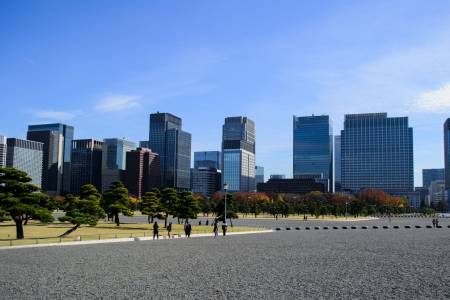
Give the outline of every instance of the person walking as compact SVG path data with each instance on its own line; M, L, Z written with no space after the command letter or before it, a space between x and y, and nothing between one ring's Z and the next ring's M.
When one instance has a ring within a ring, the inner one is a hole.
M188 224L187 221L184 225L184 231L186 238L187 236L187 230Z
M432 220L433 228L437 227L436 226L436 221L434 217Z
M153 241L155 238L155 236L158 240L159 238L159 226L157 222L155 221L153 225Z
M437 217L436 218L435 223L437 228L439 225L439 221Z
M187 236L189 239L191 234L192 228L192 227L190 223L188 223L187 226Z
M167 227L168 236L169 240L171 238L172 226L172 222L170 222Z
M206 224L207 227L209 224L209 220L207 219L205 224Z
M226 236L227 228L227 224L224 222L222 226L223 237L224 236Z
M214 238L218 238L218 224L216 220L213 225L213 228Z

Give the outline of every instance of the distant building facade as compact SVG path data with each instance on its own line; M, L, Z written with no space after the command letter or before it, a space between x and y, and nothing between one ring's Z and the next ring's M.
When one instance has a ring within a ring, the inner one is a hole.
M301 194L305 194L310 192L315 191L325 192L325 187L323 183L316 182L314 179L270 179L265 183L259 183L257 186L257 192L274 193L284 193Z
M86 184L91 184L95 186L98 191L102 191L102 155L103 143L104 142L92 139L82 139L78 140L73 140L71 163L71 194L79 195L81 187Z
M256 184L260 183L264 183L265 182L264 171L264 167L260 166L255 166L255 180Z
M214 168L220 170L222 169L221 162L221 152L219 151L197 151L199 152L194 152L194 168L206 167L207 168Z
M329 116L317 116L293 117L293 174L295 179L298 175L313 174L321 174L323 179L327 182L325 189L331 193L334 189L333 166L333 137L332 128Z
M149 141L140 141L139 143L139 147L142 148L146 148L150 149L150 146Z
M221 171L215 168L203 167L199 167L194 169L193 167L191 175L192 185L191 189L194 194L196 193L201 194L207 197L211 197L215 192L221 190Z
M145 192L151 191L151 189L160 187L160 159L158 154L153 152L147 148L137 148L136 150L132 150L126 153L126 169L123 175L123 182L128 189L129 193L141 199Z
M173 187L180 191L190 190L190 175L191 153L191 134L182 130L182 119L171 114L158 112L150 115L149 145L151 150L159 154L160 158L161 178L161 187Z
M334 137L334 177L335 191L340 191L341 187L341 136L338 135Z
M44 144L40 142L33 141L14 138L7 138L7 145L6 166L20 170L26 172L31 179L33 180L30 182L40 188L42 187L42 179L43 157L43 148Z
M430 185L432 181L440 180L444 180L445 176L445 169L441 168L443 169L423 169L422 171L422 175L423 187L428 188Z
M271 174L269 178L270 179L284 179L287 177L283 174Z
M431 182L429 188L429 192L427 200L427 204L431 206L437 207L438 206L440 202L445 201L445 184L443 180L437 180Z
M448 118L444 124L444 151L445 159L444 157L445 169L445 174L444 178L445 184L445 189L448 191L447 194L450 194L450 118ZM447 199L449 202L450 204L450 199Z
M6 137L2 135L0 135L0 167L6 167L6 160L7 148Z
M136 149L136 144L133 142L127 140L115 138L108 138L103 140L102 151L102 191L106 190L110 187L113 182L120 181L122 178L122 173L126 168L126 153Z
M223 168L222 173L222 181L228 185L229 191L251 192L256 190L255 177L255 125L253 121L246 117L239 116L225 118L225 122L222 128L222 164Z
M59 123L50 124L28 125L27 140L35 141L43 143L43 161L42 184L42 189L51 194L60 195L70 192L71 174L71 160L72 144L74 132L74 127Z
M379 189L392 194L400 194L414 191L413 152L413 129L408 126L408 117L400 117L388 118L386 113L373 113L369 114L353 114L345 116L344 128L341 132L341 180L343 189L355 192L367 188Z

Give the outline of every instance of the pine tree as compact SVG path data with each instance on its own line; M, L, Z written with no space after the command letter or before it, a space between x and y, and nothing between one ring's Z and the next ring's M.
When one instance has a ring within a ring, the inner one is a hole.
M198 200L193 196L191 192L186 192L182 193L180 197L179 197L175 207L175 213L177 218L183 219L186 221L189 219L195 219L197 218L197 214L200 212L200 208Z
M161 201L160 203L162 207L162 212L164 213L165 223L164 227L167 227L167 220L169 215L175 215L174 210L178 197L175 189L171 188L166 188L161 191Z
M119 214L121 213L126 216L132 216L133 214L127 188L123 184L122 182L119 181L112 183L111 187L103 194L103 198L101 203L103 208L108 215L114 217L115 222L118 227L120 225Z
M162 213L162 207L160 202L159 193L160 195L159 190L158 190L153 189L151 192L147 192L143 195L141 204L140 209L142 214L147 215L148 215L148 221L149 223L153 223L153 219L156 218L163 218Z

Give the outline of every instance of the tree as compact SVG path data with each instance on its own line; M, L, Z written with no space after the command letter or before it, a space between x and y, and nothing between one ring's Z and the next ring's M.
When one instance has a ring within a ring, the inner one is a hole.
M163 218L162 211L162 207L160 201L159 190L158 190L153 189L151 192L147 192L143 195L141 204L140 209L141 213L148 216L148 223L153 223L154 218Z
M191 192L183 192L177 200L175 207L175 211L176 217L183 219L187 222L189 218L190 219L196 219L197 215L200 211L198 200L194 198Z
M86 184L81 187L80 196L76 197L70 194L67 195L65 200L62 205L62 208L65 212L65 216L59 218L60 221L65 222L69 222L76 225L60 236L63 237L68 235L77 229L80 225L85 224L93 226L97 225L99 219L104 218L106 214L100 205L101 194L97 190L92 184Z
M120 225L119 214L121 213L126 216L132 216L133 214L131 207L130 197L129 197L127 188L123 184L122 182L119 181L112 183L111 187L104 193L102 203L103 208L109 216L113 216L116 224L118 226Z
M46 223L54 220L51 212L49 208L53 206L50 198L46 195L38 192L39 188L30 183L31 179L26 172L20 171L13 168L0 168L0 210L3 217L8 216L15 222L16 228L16 239L24 239L23 223L29 218L32 218Z
M225 202L224 200L225 194L220 192L218 192L213 195L213 200L215 204L213 210L215 214L218 221L226 222L226 220L224 220L225 204L224 206ZM234 199L232 194L227 194L227 206L226 215L227 217L230 221L231 226L233 226L232 221L232 219L236 219L238 218L236 206Z
M175 189L173 188L164 188L161 192L161 202L162 210L165 215L165 222L164 227L167 227L167 220L169 215L174 215L174 210L178 197Z

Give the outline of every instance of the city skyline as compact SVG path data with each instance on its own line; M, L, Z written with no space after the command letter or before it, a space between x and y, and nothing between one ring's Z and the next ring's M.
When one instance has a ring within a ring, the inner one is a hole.
M376 112L388 112L390 116L408 116L414 131L415 186L420 186L422 181L421 170L427 168L443 168L444 162L442 126L450 109L450 52L450 4L441 2L424 3L412 1L365 3L358 1L337 5L319 1L312 3L288 1L274 5L258 2L213 4L207 3L178 3L177 8L165 3L142 3L135 6L94 4L95 16L78 3L53 3L42 1L18 5L0 3L0 23L3 45L0 58L0 68L10 71L0 74L3 113L0 131L4 136L25 139L26 125L59 122L76 127L76 139L118 137L137 142L148 138L147 114L157 111L168 111L183 118L185 130L193 135L192 151L220 150L222 120L227 116L246 115L258 125L258 144L255 164L264 166L267 174L282 173L292 177L291 116L296 115L327 114L331 117L335 134L342 129L344 114Z

